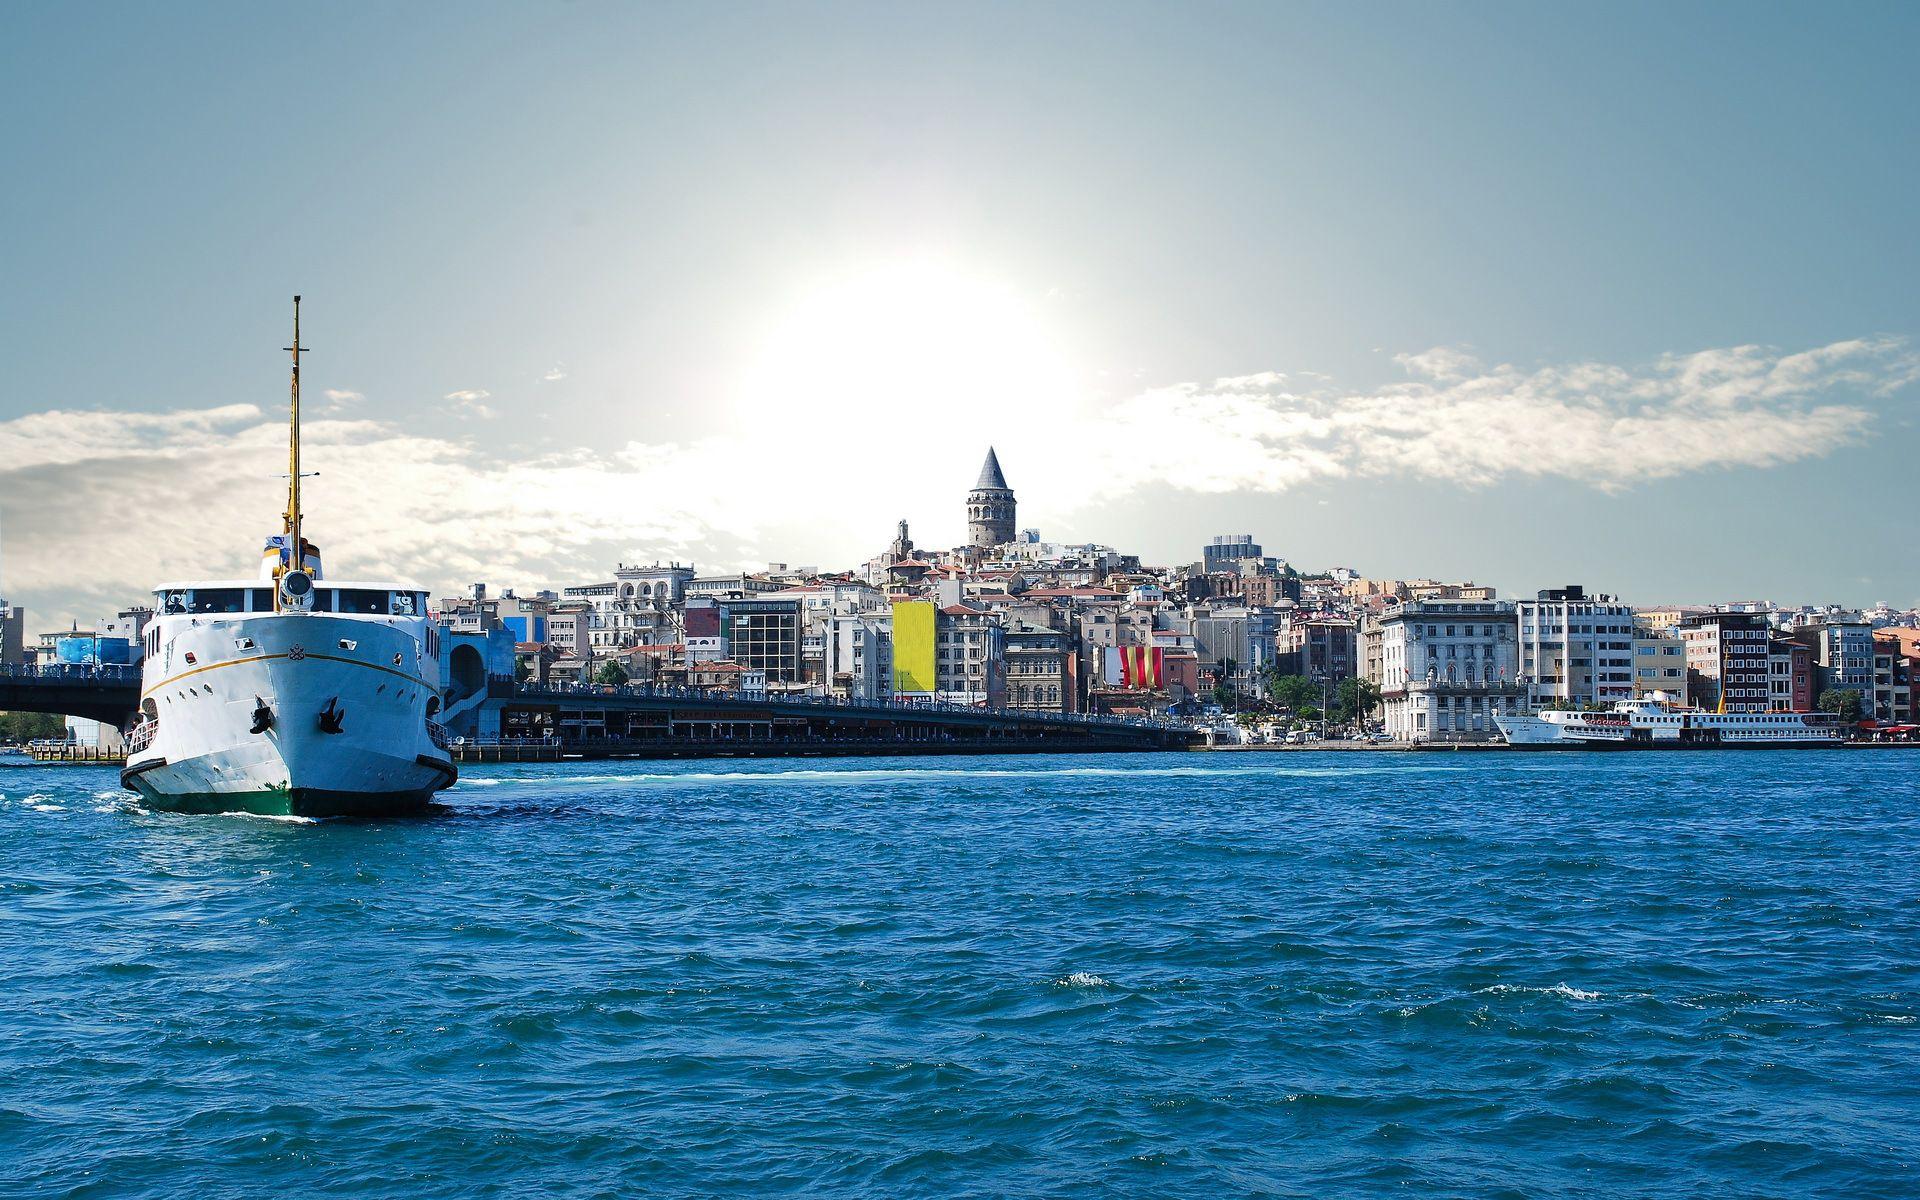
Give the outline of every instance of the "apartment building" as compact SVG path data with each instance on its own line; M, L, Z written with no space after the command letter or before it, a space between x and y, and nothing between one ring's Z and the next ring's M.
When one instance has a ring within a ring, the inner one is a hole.
M1635 616L1633 609L1607 595L1588 595L1580 585L1539 591L1536 599L1515 601L1521 676L1528 682L1534 707L1553 704L1610 706L1633 697L1636 683Z

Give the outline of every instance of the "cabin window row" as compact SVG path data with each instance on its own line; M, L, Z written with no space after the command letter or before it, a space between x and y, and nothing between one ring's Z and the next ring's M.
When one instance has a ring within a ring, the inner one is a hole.
M273 612L274 608L272 588L205 588L173 590L160 594L160 611L166 615L205 615ZM315 589L312 611L360 615L416 616L425 614L425 592L320 587Z

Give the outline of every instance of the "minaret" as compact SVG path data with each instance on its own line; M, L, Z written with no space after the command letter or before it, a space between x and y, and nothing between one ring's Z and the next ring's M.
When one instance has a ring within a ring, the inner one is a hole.
M987 549L1011 542L1015 539L1016 505L1014 493L1007 485L995 452L990 447L978 479L967 497L968 527L968 545Z

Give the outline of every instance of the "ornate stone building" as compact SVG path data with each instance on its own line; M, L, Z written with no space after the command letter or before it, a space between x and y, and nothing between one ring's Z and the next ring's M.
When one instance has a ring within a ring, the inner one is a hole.
M973 547L989 548L1012 542L1016 535L1016 503L1013 491L1008 487L994 450L990 447L979 477L967 498L968 526L968 544Z

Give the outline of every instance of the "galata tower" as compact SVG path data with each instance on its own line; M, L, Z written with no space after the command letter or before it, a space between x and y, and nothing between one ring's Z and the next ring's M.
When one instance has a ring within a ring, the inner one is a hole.
M968 529L968 544L974 547L989 548L1012 542L1016 534L1016 503L1014 494L1007 484L994 450L990 447L978 479L967 497Z

